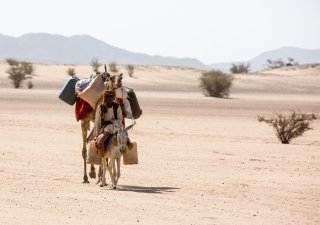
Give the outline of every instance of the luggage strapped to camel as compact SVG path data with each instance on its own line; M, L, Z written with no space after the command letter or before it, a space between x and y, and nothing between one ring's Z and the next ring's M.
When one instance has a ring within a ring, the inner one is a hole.
M74 105L76 102L76 117L77 121L82 119L95 108L97 103L106 87L106 86L102 78L102 74L91 75L89 78L80 79L74 76L70 77L63 87L58 97L65 102L70 105ZM123 116L128 119L138 119L142 115L142 111L139 104L135 93L133 89L123 86L115 90L116 96L119 102ZM78 100L79 98L83 101Z

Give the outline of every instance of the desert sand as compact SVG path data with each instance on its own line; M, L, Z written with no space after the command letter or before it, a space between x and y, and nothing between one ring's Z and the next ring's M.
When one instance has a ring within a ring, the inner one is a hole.
M236 75L229 99L204 97L199 88L199 77L202 71L170 67L137 67L133 78L128 77L124 69L124 85L135 89L144 114L129 134L130 138L138 143L139 165L122 165L118 189L112 191L109 186L101 188L91 178L89 184L82 184L83 171L82 148L80 123L74 118L74 108L58 99L59 91L68 78L66 71L71 65L36 65L35 75L32 80L34 88L29 90L24 86L20 89L13 89L5 71L8 65L0 63L0 143L0 224L176 224L186 225L197 224L320 224L320 119L312 123L313 128L287 146L279 143L271 127L257 120L258 115L270 116L274 112L287 112L298 109L302 112L320 114L320 66L287 68L247 75ZM74 66L79 77L84 78L92 73L90 66ZM107 177L108 185L111 178Z

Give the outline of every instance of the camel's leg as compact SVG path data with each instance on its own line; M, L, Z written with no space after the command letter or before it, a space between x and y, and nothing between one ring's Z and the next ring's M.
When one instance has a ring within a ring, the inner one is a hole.
M116 159L117 165L116 176L115 180L115 184L116 186L120 177L120 158L118 158Z
M86 165L87 150L86 147L87 134L87 130L89 125L87 121L81 121L82 136L83 144L82 151L82 155L84 162L84 172L83 183L89 183L87 174Z

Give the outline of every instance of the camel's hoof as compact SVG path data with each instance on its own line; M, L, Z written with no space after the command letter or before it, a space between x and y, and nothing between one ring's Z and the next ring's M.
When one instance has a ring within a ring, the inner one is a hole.
M95 171L91 171L90 173L89 171L89 175L91 179L95 179L96 178L96 174Z
M83 183L89 183L88 178L89 177L85 176L83 178Z
M111 187L114 191L116 188L116 186L112 185Z

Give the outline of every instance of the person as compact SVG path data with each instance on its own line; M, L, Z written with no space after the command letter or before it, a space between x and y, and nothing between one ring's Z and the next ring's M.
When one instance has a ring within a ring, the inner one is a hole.
M114 91L110 90L106 90L103 94L101 104L97 108L95 118L94 137L95 135L95 144L98 149L104 149L105 142L112 134L116 133L116 126L123 126L122 121L123 123L123 114L119 105L115 99L115 95ZM132 144L129 139L127 144L130 149L132 148Z

